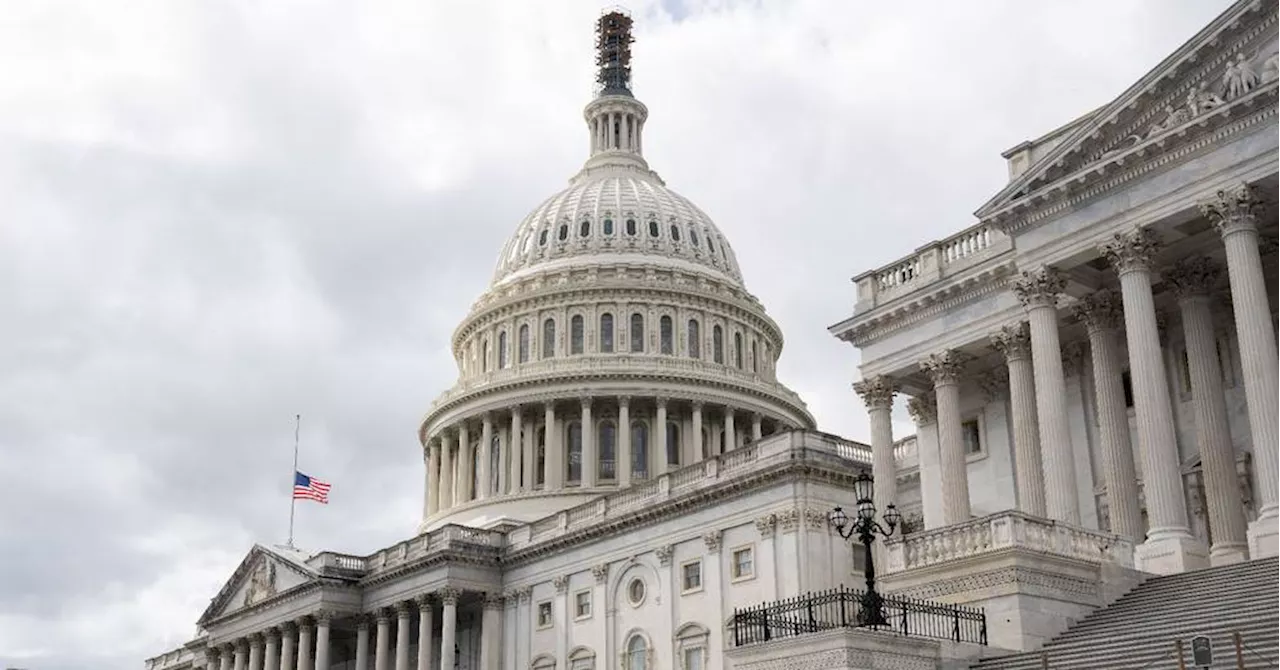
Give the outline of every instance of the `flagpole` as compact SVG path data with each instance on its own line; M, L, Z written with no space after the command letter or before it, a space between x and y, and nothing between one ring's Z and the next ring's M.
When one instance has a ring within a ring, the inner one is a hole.
M296 506L296 498L293 494L293 488L296 482L298 461L300 422L300 414L295 416L295 442L294 447L293 470L290 477L290 486L289 490L291 503L289 525L289 532L286 546L293 548L295 510Z

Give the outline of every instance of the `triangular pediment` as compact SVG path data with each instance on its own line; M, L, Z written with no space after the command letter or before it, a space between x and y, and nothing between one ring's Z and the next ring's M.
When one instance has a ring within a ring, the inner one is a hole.
M199 621L201 625L238 611L256 606L277 596L314 581L317 575L315 571L305 563L305 558L296 550L255 545L249 552L213 599Z
M1256 107L1259 98L1267 95L1269 104L1274 104L1277 78L1276 0L1240 0L1109 104L1067 126L1067 131L1039 150L1032 163L975 213L982 220L989 220L1050 191L1064 191L1068 185L1084 182L1089 174L1106 170L1102 165L1112 160L1123 162L1130 153L1150 158L1152 153L1162 151L1168 138L1231 116L1235 107Z

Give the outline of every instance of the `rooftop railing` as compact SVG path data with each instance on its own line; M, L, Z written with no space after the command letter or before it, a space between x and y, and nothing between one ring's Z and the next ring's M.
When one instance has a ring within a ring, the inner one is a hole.
M880 306L929 284L969 268L1012 248L1008 237L990 224L977 224L940 241L923 246L911 255L882 267L862 274L854 278L857 289L857 313Z

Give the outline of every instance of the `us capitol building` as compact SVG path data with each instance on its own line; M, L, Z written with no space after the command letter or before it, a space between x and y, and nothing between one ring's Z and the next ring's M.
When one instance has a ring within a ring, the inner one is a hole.
M742 668L923 668L1035 650L1145 581L1277 555L1277 348L1276 344L1277 12L1275 1L1241 0L1116 99L1059 129L1006 151L1010 183L977 211L977 223L856 278L857 307L830 332L860 349L862 379L853 385L871 417L870 445L819 432L803 401L775 377L783 333L748 289L728 239L703 211L667 187L643 156L648 111L630 87L631 18L609 12L598 19L598 94L584 109L590 153L580 172L524 219L500 250L493 279L453 334L459 381L433 402L418 430L425 466L423 517L415 536L365 556L254 546L199 619L196 638L145 663L148 670L714 670ZM838 655L813 656L814 640L790 648L743 637L742 611L862 583L870 558L889 596L983 610L982 637L925 646L896 624ZM898 503L905 530L867 554L832 530L827 512L852 502L851 486L862 471L874 474L876 507ZM890 419L894 400L906 401L919 430L895 440Z

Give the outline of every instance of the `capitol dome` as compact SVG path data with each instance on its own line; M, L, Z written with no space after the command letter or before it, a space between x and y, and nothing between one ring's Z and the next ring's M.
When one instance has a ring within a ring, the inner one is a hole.
M630 18L611 13L601 20L599 94L585 108L590 154L568 186L533 209L501 249L492 282L454 332L451 346L460 371L457 383L433 402L418 432L427 465L423 531L448 524L490 527L544 518L596 496L633 486L648 486L704 461L726 457L739 447L779 431L815 428L813 419L798 396L776 380L776 365L783 343L781 331L746 287L728 239L707 215L686 198L670 190L644 159L642 138L649 112L630 91Z

